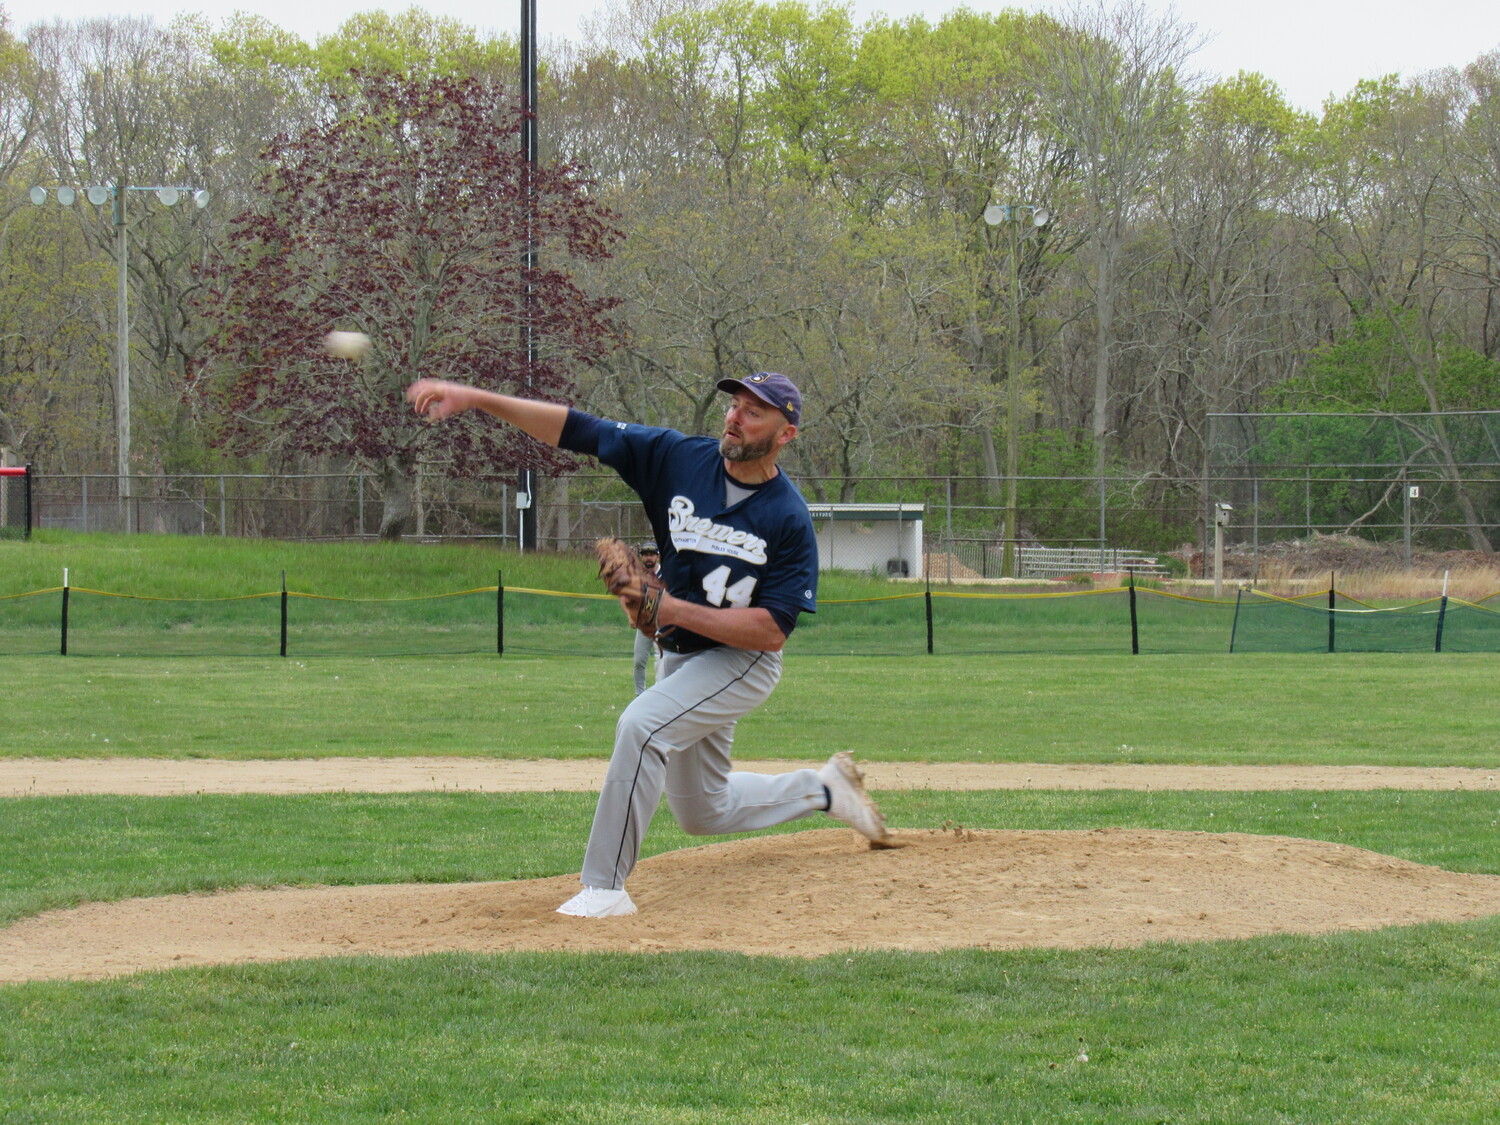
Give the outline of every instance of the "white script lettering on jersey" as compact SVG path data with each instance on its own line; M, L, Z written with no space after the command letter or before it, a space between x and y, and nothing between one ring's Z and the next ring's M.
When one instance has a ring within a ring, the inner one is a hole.
M696 516L693 501L678 494L672 498L668 513L672 544L678 552L691 551L708 554L733 557L759 565L767 562L766 541L750 533Z

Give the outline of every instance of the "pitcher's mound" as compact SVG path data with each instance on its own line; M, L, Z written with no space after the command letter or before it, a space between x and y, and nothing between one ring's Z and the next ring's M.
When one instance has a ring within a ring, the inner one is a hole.
M567 919L554 911L579 885L573 876L505 883L387 885L240 891L143 899L50 912L0 930L0 979L89 978L177 966L359 954L401 955L445 951L634 951L729 950L755 954L815 956L842 950L1122 946L1157 940L1212 940L1285 932L1308 933L1469 919L1500 912L1500 876L1459 874L1341 845L1285 837L1129 830L1065 831L954 831L898 832L907 847L876 851L846 830L820 830L747 838L664 854L642 862L629 884L639 915L601 920Z

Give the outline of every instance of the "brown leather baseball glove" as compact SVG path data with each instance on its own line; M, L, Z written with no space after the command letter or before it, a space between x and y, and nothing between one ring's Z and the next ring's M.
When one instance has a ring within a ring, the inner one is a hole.
M632 547L619 538L607 537L596 540L595 550L599 565L599 575L608 591L621 599L622 605L633 626L649 637L655 638L657 634L657 618L664 586L660 579L648 570Z

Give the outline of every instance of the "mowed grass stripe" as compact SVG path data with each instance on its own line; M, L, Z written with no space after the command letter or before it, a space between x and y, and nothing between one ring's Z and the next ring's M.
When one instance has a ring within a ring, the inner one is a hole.
M1480 654L1434 658L1399 655L959 656L872 658L802 656L792 649L781 684L768 703L739 724L737 757L819 759L836 749L851 749L872 760L1106 762L1451 766L1500 767L1488 701L1493 692L1494 658ZM450 755L514 758L607 756L619 712L633 698L629 636L617 658L483 657L252 659L184 657L161 660L44 658L0 662L8 693L0 756L295 757Z
M0 988L5 1100L0 1120L93 1123L373 1123L406 1120L453 1123L652 1122L772 1125L855 1123L1342 1122L1376 1125L1490 1122L1500 1094L1494 1054L1500 1047L1500 921L1366 933L1112 950L837 955L809 961L711 954L444 956L307 962L172 972L92 984L47 983Z

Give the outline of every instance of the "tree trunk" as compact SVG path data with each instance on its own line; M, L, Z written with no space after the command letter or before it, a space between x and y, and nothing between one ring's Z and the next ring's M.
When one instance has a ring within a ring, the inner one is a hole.
M986 425L981 428L981 437L983 468L986 478L986 493L991 503L999 502L1002 496L1001 481L1001 473L994 433L990 426Z
M1472 499L1462 471L1459 467L1441 413L1434 413L1434 428L1438 438L1438 449L1448 474L1454 483L1456 498L1465 522L1465 531L1474 550L1486 554L1492 554L1495 548L1484 531L1482 518Z
M407 532L411 525L415 509L416 481L412 466L398 458L390 457L382 461L379 467L378 478L382 493L383 504L379 535L380 541L397 541Z

